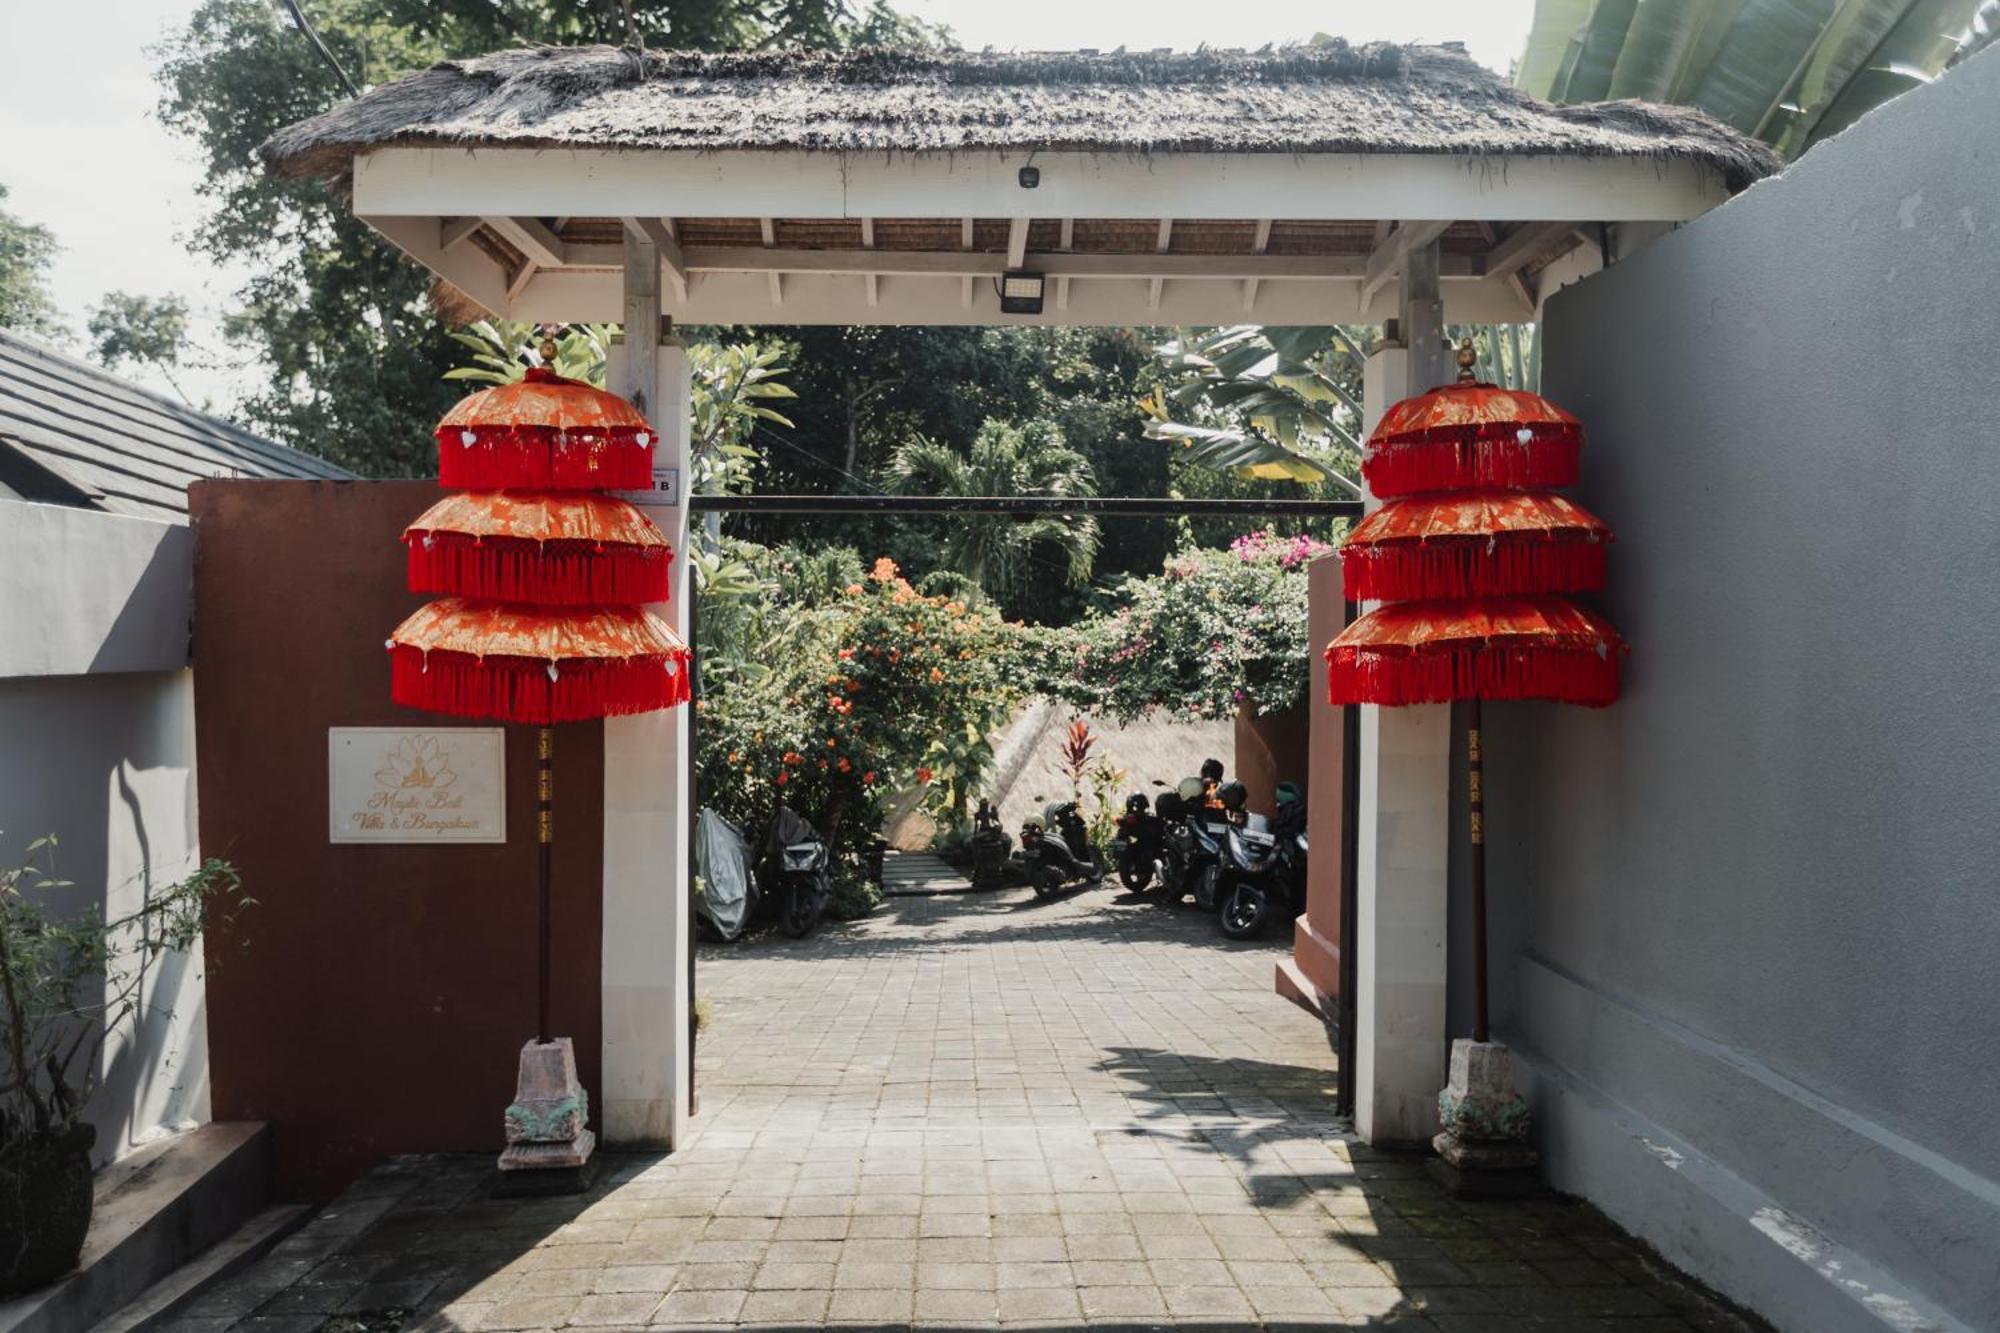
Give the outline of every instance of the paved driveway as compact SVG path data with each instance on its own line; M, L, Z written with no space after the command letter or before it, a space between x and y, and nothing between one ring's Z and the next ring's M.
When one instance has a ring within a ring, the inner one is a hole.
M1375 1157L1332 1117L1332 1060L1321 1025L1273 994L1270 975L1282 944L1230 945L1206 919L1097 889L1045 905L1023 890L891 900L875 917L797 942L769 938L701 951L697 987L714 1012L699 1046L699 1136L672 1158L625 1158L590 1197L522 1204L483 1198L487 1160L425 1159L384 1168L264 1264L217 1294L181 1332L311 1333L344 1308L370 1328L478 1329L748 1325L804 1329L837 1322L879 1327L1400 1327L1444 1331L1745 1329L1583 1206L1560 1202L1460 1205L1434 1189L1415 1160Z

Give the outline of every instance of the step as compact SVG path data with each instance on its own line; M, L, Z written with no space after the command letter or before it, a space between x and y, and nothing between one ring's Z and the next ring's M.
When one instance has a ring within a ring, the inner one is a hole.
M270 1130L263 1122L233 1122L208 1125L138 1150L99 1172L94 1183L94 1212L78 1269L49 1287L0 1303L0 1333L72 1333L92 1326L133 1301L174 1270L227 1237L266 1206L269 1186Z
M138 1298L96 1326L94 1333L143 1333L166 1323L211 1285L234 1275L259 1259L311 1217L312 1207L300 1204L281 1204L268 1206L228 1236L163 1277Z

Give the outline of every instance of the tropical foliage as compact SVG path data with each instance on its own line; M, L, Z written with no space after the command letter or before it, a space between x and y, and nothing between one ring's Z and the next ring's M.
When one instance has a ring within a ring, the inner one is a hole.
M178 883L151 887L138 910L109 920L96 906L77 916L60 917L45 910L51 896L73 886L55 872L56 838L35 839L25 850L26 864L0 870L0 1031L0 1151L26 1136L56 1133L77 1121L98 1084L103 1065L99 1057L107 1037L141 1012L145 966L163 953L192 948L217 909L213 925L227 929L237 911L253 902L242 893L240 878L229 863L211 858Z
M1573 102L1628 98L1693 105L1794 157L1849 126L1876 105L1935 77L2000 35L2000 0L1536 0L1534 23L1514 76L1517 87L1550 100Z
M27 221L0 207L0 328L48 339L59 339L67 333L47 284L48 271L59 248L54 235L46 227ZM0 205L4 205L9 193L6 186L0 184Z
M1304 702L1311 648L1307 634L1306 567L1330 548L1309 537L1258 532L1239 539L1226 550L1190 549L1171 557L1159 575L1124 582L1115 608L1075 628L1069 673L1053 687L1074 705L1127 720L1159 708L1191 719L1232 717L1246 703L1263 713L1282 711Z
M861 857L882 820L884 799L891 793L920 788L923 804L948 825L964 822L971 793L992 760L987 738L1028 689L1029 632L949 593L920 591L885 556L862 575L854 552L753 548L738 542L732 556L758 576L760 596L739 601L713 630L706 609L700 621L700 681L696 728L700 798L739 826L760 831L782 801L809 817L835 849L846 902L866 903L860 880Z
M892 457L886 478L897 493L957 497L1040 497L1073 499L1097 495L1096 478L1088 460L1067 446L1055 424L1039 420L1020 425L988 419L963 453L949 444L918 436L904 443ZM1088 581L1100 541L1096 520L1087 514L1067 513L1019 517L991 514L953 515L937 552L941 567L960 573L993 598L1012 608L1032 602L1032 583L1057 578L1076 585Z

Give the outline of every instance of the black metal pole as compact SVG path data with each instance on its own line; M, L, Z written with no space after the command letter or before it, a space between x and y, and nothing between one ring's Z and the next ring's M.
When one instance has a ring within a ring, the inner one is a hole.
M538 732L537 749L538 758L537 813L539 900L538 983L538 1014L537 1041L544 1044L550 1041L551 1021L551 894L552 868L552 765L553 729L544 725Z
M1475 1004L1473 1041L1484 1043L1489 1039L1486 919L1486 896L1481 701L1476 697L1468 701L1466 716L1467 794Z
M1364 511L1360 500L1288 499L1180 499L1168 497L1096 497L1026 496L974 497L870 495L701 495L689 496L689 508L692 513L740 512L757 514L940 515L982 513L1010 515L1083 514L1164 518L1262 515L1359 518Z

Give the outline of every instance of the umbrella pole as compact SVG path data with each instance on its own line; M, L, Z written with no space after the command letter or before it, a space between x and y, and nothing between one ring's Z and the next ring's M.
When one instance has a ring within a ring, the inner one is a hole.
M553 729L545 726L539 729L537 747L538 760L537 809L539 903L538 980L538 1018L537 1041L546 1044L550 1039L550 963L552 848L552 765Z
M1488 1014L1486 903L1481 701L1476 697L1468 700L1466 736L1468 828L1469 839L1475 1005L1473 1041L1483 1043L1489 1039Z

